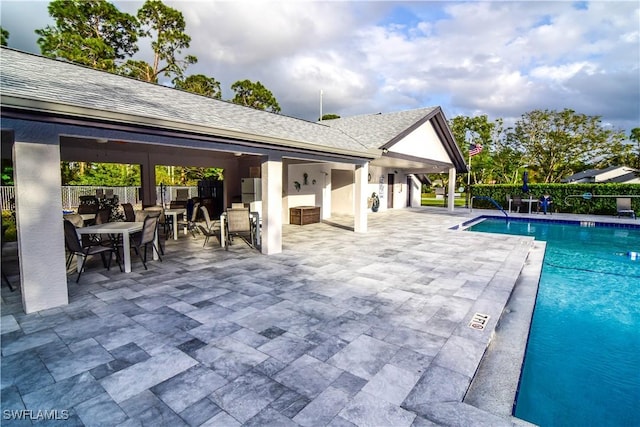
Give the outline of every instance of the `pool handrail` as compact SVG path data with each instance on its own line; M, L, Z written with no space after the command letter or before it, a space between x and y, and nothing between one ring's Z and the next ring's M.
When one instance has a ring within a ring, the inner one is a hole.
M509 216L507 213L499 203L492 198L487 196L472 196L471 199L470 208L470 212L472 212L473 208L473 201L474 199L483 200L487 200L491 202L499 210L505 215L508 220Z

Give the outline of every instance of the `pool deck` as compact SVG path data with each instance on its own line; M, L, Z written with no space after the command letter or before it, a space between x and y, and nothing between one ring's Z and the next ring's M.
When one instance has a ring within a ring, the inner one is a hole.
M74 275L69 275L70 305L27 315L22 311L20 294L2 286L2 357L1 386L3 410L47 410L68 411L69 418L58 425L320 426L520 426L528 424L510 415L545 246L528 237L465 232L449 229L472 218L497 211L458 209L453 213L435 207L369 213L369 231L364 234L350 232L352 217L338 217L324 223L283 227L283 254L264 256L239 242L226 252L211 242L203 249L203 238L193 239L190 235L167 241L163 261L149 261L149 272L134 258L131 274L120 273L116 267L107 272L98 262L90 265L77 286ZM15 283L17 271L9 253L3 253L3 269ZM475 313L490 315L483 331L469 326ZM580 216L584 220L640 224L640 220ZM2 425L32 425L30 420L6 420L3 415ZM548 219L563 219L564 215L554 214Z

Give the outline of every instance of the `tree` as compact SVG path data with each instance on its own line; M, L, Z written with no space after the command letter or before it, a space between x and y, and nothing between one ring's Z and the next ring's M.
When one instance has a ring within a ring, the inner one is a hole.
M182 59L177 58L182 50L189 47L191 39L185 32L186 23L181 12L165 5L160 0L147 0L137 13L141 28L139 35L143 37L152 37L151 45L154 55L152 64L137 60L129 60L121 70L121 73L142 80L157 83L160 75L181 79L188 65L196 63L198 58L189 54Z
M529 167L535 170L540 181L547 183L555 183L560 182L562 178L584 169L585 165L610 158L610 153L617 151L624 137L622 132L605 129L601 126L600 116L589 116L577 113L569 108L562 111L537 110L524 114L520 120L516 122L513 138L514 145L518 151L524 152Z
M55 21L55 26L48 26L43 29L34 30L39 37L37 41L43 55L55 58L61 58L95 68L113 72L116 67L116 61L132 55L137 51L137 37L138 23L135 17L119 11L114 5L104 0L53 0L48 7L49 14Z
M338 119L342 117L336 114L324 114L320 119L320 121Z
M630 154L628 160L624 163L633 168L640 169L640 128L633 128L630 133L629 140L635 143L635 144L631 146L630 150Z
M0 45L5 46L7 46L7 42L9 37L9 31L5 29L0 26Z
M216 81L213 77L208 77L202 74L188 76L186 79L174 79L174 84L176 88L190 92L202 95L216 99L221 99L221 93L220 82Z
M281 110L277 101L271 92L259 82L254 83L249 80L244 80L240 81L236 81L230 88L235 92L235 96L231 101L231 102L261 110L269 111L275 113L279 113Z

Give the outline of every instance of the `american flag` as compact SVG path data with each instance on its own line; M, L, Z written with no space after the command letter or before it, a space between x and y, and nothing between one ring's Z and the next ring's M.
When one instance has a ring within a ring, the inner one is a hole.
M470 144L469 149L469 156L474 156L478 154L482 151L483 148L481 144Z

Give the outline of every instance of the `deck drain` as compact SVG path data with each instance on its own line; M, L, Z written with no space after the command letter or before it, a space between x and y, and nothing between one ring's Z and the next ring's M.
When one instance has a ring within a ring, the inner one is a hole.
M484 330L484 329L490 318L490 316L486 314L480 313L475 313L472 318L468 326L471 328L478 330Z

